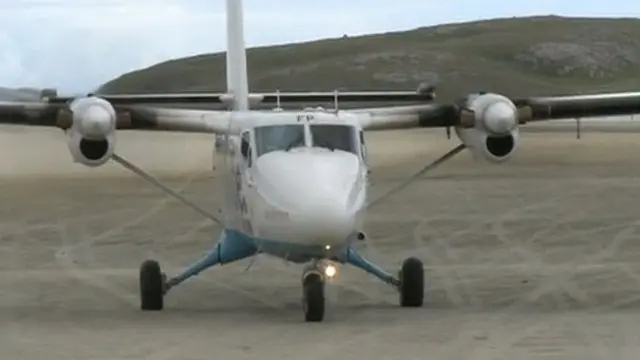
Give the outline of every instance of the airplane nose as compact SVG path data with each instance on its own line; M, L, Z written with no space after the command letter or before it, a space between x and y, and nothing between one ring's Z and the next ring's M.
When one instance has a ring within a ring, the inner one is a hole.
M355 215L349 207L345 197L339 197L325 193L326 197L316 196L302 200L301 205L305 205L292 212L291 219L298 226L303 228L310 233L317 234L318 240L324 243L344 240L353 230L355 226Z
M259 173L258 190L269 203L288 214L289 224L303 233L317 235L317 241L325 243L344 240L353 230L356 225L359 189L357 172L358 168L357 158L351 154L323 153L283 153L265 157L257 162Z
M351 215L347 198L346 193L333 193L322 191L302 200L299 213L315 219L318 223L337 224L348 219Z
M329 179L326 177L317 176L313 181L309 180L294 184L284 181L278 184L280 190L276 194L271 192L272 197L279 206L286 209L295 217L299 220L319 223L339 225L351 216L353 211L353 203L352 194L355 183L350 184Z

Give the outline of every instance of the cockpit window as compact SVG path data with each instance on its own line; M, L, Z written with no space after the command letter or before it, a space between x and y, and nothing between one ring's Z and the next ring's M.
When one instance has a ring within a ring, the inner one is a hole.
M281 125L261 126L255 128L255 139L257 155L258 157L273 151L284 150L289 150L296 147L305 147L305 136L304 125L300 124L293 124L291 125Z
M312 146L325 148L331 150L340 150L357 154L358 152L355 130L354 126L344 125L325 124L321 125L310 125Z

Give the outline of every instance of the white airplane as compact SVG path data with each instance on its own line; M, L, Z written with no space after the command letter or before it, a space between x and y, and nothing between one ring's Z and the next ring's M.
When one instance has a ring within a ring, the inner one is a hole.
M58 97L48 89L40 102L0 102L0 123L59 127L67 133L69 149L74 161L89 167L100 166L111 160L119 163L212 220L220 224L223 229L216 246L203 258L173 277L167 278L156 261L148 259L142 263L139 274L141 310L163 310L165 296L184 281L211 267L265 254L305 265L302 277L304 317L306 321L322 321L325 313L324 287L326 279L336 276L338 264L348 264L362 269L398 290L401 307L418 307L423 305L424 283L423 263L414 256L405 260L396 276L369 261L355 249L354 244L366 238L361 228L367 208L382 199L369 200L367 154L363 132L399 128L435 127L454 127L461 144L419 172L418 176L467 148L478 157L497 163L508 160L519 145L519 127L528 121L640 113L640 92L515 99L492 93L470 94L457 103L435 103L433 88L412 92L334 92L251 94L248 89L241 0L227 0L227 92L219 94L90 95L77 98ZM226 197L223 219L219 219L171 190L115 152L117 131L127 129L213 133L220 139L217 149L225 157L224 186ZM332 101L336 109L329 111L320 109L297 111L281 110L282 105L301 104L310 105ZM391 104L395 105L339 110L340 105L361 103ZM197 103L227 108L221 110L195 109ZM273 110L250 110L250 107L274 106ZM409 182L404 182L393 191L401 190Z

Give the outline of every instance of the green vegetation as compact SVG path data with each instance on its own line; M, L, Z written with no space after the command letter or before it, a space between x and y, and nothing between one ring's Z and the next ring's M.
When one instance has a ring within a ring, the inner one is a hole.
M40 96L39 90L35 89L27 88L13 89L2 87L0 87L0 101L29 101L38 100Z
M422 28L409 31L322 40L304 43L252 48L247 51L251 91L287 91L332 90L415 89L420 82L438 82L438 95L445 99L480 90L492 91L515 96L582 92L634 90L640 87L640 19L595 19L547 16L539 17L500 19ZM224 53L215 53L174 60L123 75L103 85L98 91L104 93L135 93L225 91Z

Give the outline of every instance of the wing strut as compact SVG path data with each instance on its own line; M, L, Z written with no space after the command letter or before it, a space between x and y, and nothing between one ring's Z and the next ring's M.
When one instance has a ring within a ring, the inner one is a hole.
M370 208L380 203L387 198L392 195L402 190L408 186L414 181L426 173L436 168L443 163L452 158L466 148L465 144L460 144L454 148L443 155L431 163L427 165L417 172L408 178L403 182L397 186L391 189L379 197L366 204L365 208Z
M114 161L142 178L161 190L166 194L173 197L192 209L205 217L222 226L222 222L209 212L184 197L171 189L156 179L134 164L114 153L111 158Z

